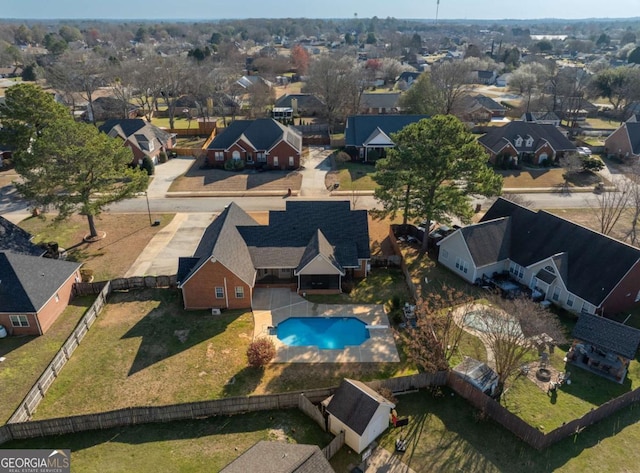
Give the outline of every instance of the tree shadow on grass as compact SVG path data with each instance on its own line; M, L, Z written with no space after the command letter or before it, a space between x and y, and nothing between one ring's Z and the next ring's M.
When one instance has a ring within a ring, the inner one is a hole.
M128 374L130 376L152 365L185 351L202 342L223 333L231 323L244 313L244 311L227 311L220 315L213 316L209 311L186 311L179 308L176 299L163 298L161 304L152 310L122 336L123 339L132 338L141 338L142 340Z
M538 451L524 443L507 430L490 420L484 418L458 395L452 396L450 390L442 388L443 396L435 397L426 391L399 397L397 407L399 417L409 416L410 423L425 418L428 423L422 430L424 435L416 441L417 448L410 460L402 459L416 471L454 471L477 472L491 471L510 472L552 472L566 464L585 450L595 446L605 439L640 421L640 409L629 407L608 418L585 429L580 433L565 439L543 451ZM388 446L391 439L385 437L384 444ZM595 457L590 466L596 467Z

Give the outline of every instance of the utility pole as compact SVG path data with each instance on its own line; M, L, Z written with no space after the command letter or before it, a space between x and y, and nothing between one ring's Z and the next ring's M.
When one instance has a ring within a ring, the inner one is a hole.
M438 23L438 16L440 0L437 0L436 12L435 21L435 22L436 27Z

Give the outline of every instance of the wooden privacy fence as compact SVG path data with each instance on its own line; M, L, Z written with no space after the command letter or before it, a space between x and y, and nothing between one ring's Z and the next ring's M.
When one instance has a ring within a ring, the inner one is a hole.
M97 294L101 292L104 286L108 283L110 284L110 291L151 288L164 288L177 286L177 275L163 276L139 276L127 278L119 278L106 282L106 281L87 283L74 283L74 295L86 295Z
M311 390L265 395L227 398L172 405L149 407L134 407L99 413L26 422L10 423L0 428L0 440L4 441L73 433L127 426L140 424L198 419L219 415L230 415L267 410L289 409L298 407L302 393L311 403L318 403L335 392L335 388L324 388Z
M107 297L111 292L111 286L109 282L105 282L102 286L95 301L80 320L77 326L56 354L51 362L45 369L19 406L8 421L9 424L27 421L35 410L44 397L46 392L72 355L95 321L106 302Z
M327 446L322 449L326 459L329 460L342 448L345 442L345 432L341 431Z

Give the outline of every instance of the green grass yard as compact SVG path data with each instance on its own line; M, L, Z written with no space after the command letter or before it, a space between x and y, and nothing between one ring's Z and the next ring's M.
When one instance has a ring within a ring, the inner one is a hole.
M37 337L32 336L8 337L0 340L0 356L7 358L0 365L0 417L0 423L4 424L15 410L74 329L82 316L95 299L94 297L76 297L47 332L45 335Z
M2 445L2 448L43 448L72 449L71 466L73 472L119 473L123 472L156 473L219 471L259 440L278 440L293 443L314 444L324 448L333 438L297 409L278 411L264 411L230 417L222 416L199 420L151 424L21 441L15 441Z

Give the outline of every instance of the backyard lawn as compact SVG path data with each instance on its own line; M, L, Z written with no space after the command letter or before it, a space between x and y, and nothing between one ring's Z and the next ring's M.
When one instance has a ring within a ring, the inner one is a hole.
M160 220L160 226L150 226L148 214L117 214L103 213L94 219L98 232L107 232L104 239L91 243L84 242L83 237L88 234L88 225L85 216L75 215L57 224L50 215L29 218L20 222L19 226L32 234L36 243L54 241L67 250L69 260L83 263L83 269L93 269L95 281L99 281L122 277L156 233L168 224L173 219L173 214L150 214L154 220Z
M263 394L335 386L345 377L367 380L411 374L417 372L401 350L402 363L293 364L271 364L262 370L247 367L246 352L253 333L253 318L251 312L225 311L222 316L213 316L207 311L184 311L178 290L145 290L112 294L106 307L48 393L35 414L36 419L103 411L133 406L158 405L254 394Z
M318 445L322 449L333 438L299 410L287 410L258 412L230 417L222 416L199 420L142 425L22 441L15 441L2 445L2 448L52 448L72 450L71 463L72 471L109 473L132 472L138 473L219 471L259 440L275 440Z
M76 297L67 308L59 317L45 335L37 337L32 336L10 337L0 339L0 357L6 358L0 365L0 417L0 424L4 424L12 414L73 330L86 310L94 301L95 297Z
M532 473L551 472L578 473L586 471L597 471L601 473L633 472L640 461L640 454L635 447L640 440L640 409L628 408L541 452L531 448L491 421L485 420L464 400L447 389L442 389L437 397L427 391L399 396L396 409L399 417L409 417L409 425L402 429L388 429L379 440L383 447L393 453L396 438L403 436L409 440L409 448L401 459L417 472L432 472ZM338 472L346 472L345 466L353 456L346 449L342 449L332 461Z

